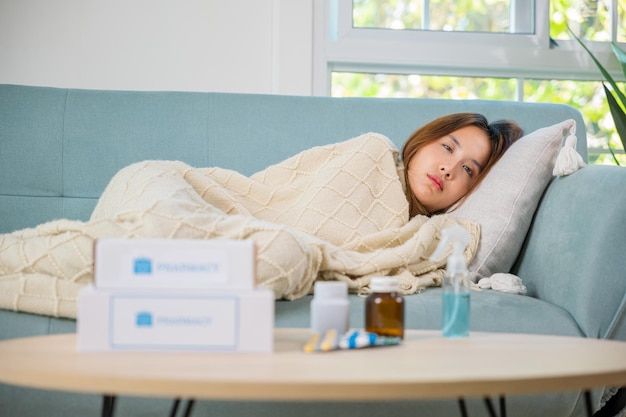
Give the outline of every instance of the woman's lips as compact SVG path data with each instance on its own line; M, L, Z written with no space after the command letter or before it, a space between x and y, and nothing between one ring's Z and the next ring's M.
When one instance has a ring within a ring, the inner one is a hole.
M428 177L433 184L441 191L443 191L443 181L438 177L430 175L428 175Z

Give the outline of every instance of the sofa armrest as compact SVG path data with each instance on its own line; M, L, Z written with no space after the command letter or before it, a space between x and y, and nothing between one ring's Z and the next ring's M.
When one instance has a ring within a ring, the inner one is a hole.
M512 272L520 276L528 289L528 294L556 305L568 311L578 323L583 333L588 337L626 340L626 320L624 314L626 300L626 167L591 165L569 176L554 179L547 189L536 212L524 245Z

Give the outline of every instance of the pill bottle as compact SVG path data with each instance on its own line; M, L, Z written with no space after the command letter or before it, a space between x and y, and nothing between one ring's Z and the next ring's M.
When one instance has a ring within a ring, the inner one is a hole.
M397 278L393 277L375 277L371 279L370 286L372 292L367 298L365 302L365 330L382 336L403 338L404 334L404 301L403 297L399 292L399 283Z
M311 328L312 332L322 334L332 329L336 330L338 335L342 335L348 331L349 327L349 310L348 287L346 282L336 281L317 281L314 286L314 297L310 304L311 324Z

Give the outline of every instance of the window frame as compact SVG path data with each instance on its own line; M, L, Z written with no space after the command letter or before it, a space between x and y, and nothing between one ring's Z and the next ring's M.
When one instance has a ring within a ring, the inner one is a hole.
M598 80L603 79L595 64L575 40L558 40L556 46L551 43L549 35L549 0L534 0L534 34L459 32L352 28L352 0L313 0L314 13L313 82L313 95L329 96L331 89L331 73L337 71L484 77L500 77L583 80ZM617 80L623 81L624 77L609 44L605 42L586 42L587 46Z

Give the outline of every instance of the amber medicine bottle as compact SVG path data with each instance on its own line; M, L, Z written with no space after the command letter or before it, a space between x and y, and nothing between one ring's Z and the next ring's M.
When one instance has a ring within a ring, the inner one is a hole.
M365 302L365 330L382 336L403 338L404 334L404 301L403 297L399 292L399 283L396 277L375 277L371 279L370 287L372 292L367 298Z

